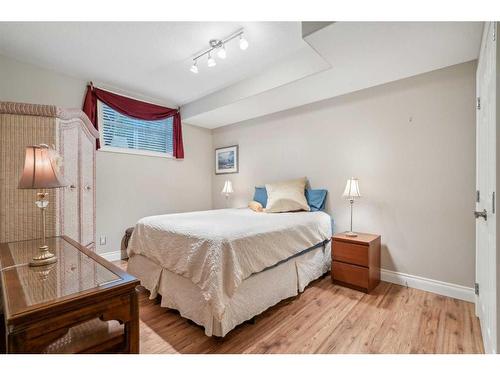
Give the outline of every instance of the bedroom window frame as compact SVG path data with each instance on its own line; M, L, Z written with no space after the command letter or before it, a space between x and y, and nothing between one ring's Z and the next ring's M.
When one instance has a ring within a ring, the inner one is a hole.
M103 123L103 103L99 100L97 100L97 115L98 123L101 129L99 132L99 136L101 147L97 150L99 151L115 153L119 153L137 155L143 156L158 157L177 160L172 154L147 150L117 147L105 145Z

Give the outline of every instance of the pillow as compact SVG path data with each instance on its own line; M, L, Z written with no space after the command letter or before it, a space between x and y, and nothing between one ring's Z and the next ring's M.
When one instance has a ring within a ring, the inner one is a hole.
M251 201L248 205L249 208L256 212L263 212L263 208L262 204L256 201Z
M306 189L305 194L306 199L311 211L319 211L324 209L326 201L327 191L328 190L320 189Z
M310 208L305 197L305 193L306 177L297 179L279 182L271 184L266 184L266 189L268 198L265 212L286 212L303 210L310 211Z
M266 207L268 198L266 188L264 187L255 187L255 190L253 200L261 204L263 206L261 207Z

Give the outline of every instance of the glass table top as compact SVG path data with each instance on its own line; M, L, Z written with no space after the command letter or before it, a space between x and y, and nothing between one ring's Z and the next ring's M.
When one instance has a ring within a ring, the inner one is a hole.
M34 306L79 293L105 285L122 279L119 276L83 252L61 237L53 237L47 239L49 250L56 255L58 259L56 263L47 266L31 267L27 264L39 252L38 248L42 240L34 240L15 242L7 244L3 244L0 250L0 266L4 293L12 295L4 295L11 314L15 314Z

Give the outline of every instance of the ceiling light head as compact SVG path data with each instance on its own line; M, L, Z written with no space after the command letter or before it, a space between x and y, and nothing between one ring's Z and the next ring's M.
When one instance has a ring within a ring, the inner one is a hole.
M224 59L227 57L225 46L223 43L222 46L218 48L217 55L219 58Z
M215 60L211 55L211 53L208 54L207 66L210 67L214 67L216 65L216 61Z
M242 33L240 36L239 45L241 50L246 50L248 48L249 44L247 40L243 35Z
M199 72L197 64L197 60L194 60L194 62L190 69L191 72L195 74L197 74Z

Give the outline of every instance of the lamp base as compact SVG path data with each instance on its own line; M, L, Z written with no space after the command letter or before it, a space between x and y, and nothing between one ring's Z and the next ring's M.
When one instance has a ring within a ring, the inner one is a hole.
M34 267L33 271L37 274L40 280L44 282L49 279L49 277L53 269L54 269L56 265L57 264L54 263L41 266Z
M350 231L349 232L345 232L345 235L348 237L357 237L358 235L357 233Z
M37 267L46 265L51 264L57 262L57 257L49 251L47 244L39 247L40 253L41 254L33 258L31 262L30 260L29 266L32 267Z

